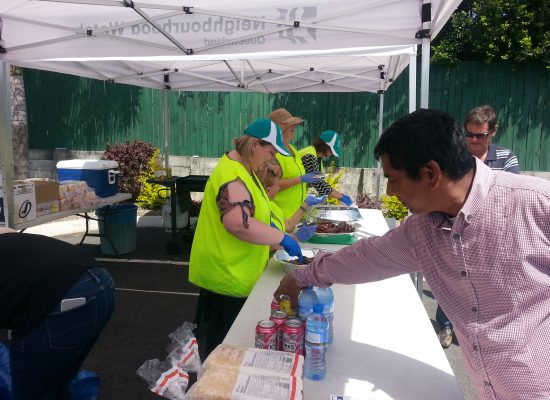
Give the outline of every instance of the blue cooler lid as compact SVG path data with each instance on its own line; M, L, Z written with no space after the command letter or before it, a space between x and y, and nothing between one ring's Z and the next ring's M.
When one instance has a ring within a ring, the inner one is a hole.
M109 169L118 168L119 166L117 162L112 160L102 160L80 159L73 159L71 160L65 160L59 161L56 165L56 169L75 169L98 170L102 170Z

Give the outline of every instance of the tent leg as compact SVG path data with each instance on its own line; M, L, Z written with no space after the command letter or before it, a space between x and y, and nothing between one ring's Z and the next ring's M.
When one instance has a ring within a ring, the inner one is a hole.
M2 177L3 197L3 205L0 201L0 208L3 208L3 212L5 219L5 226L12 228L15 226L14 219L14 196L13 189L14 173L13 150L13 139L11 113L12 96L10 82L10 63L0 61L0 98L4 99L0 105L0 169Z
M163 130L164 135L163 152L165 156L164 163L165 171L169 171L169 159L170 127L170 110L169 99L168 94L169 96L169 90L165 89L163 95Z
M421 97L420 102L422 108L429 108L429 83L430 61L430 39L422 39L422 56L421 63L422 61L421 82Z
M417 55L410 55L409 66L409 113L415 112L416 108L416 92L417 88L416 84L417 74Z
M378 209L380 204L381 188L380 189L381 184L381 180L382 172L380 160L377 161L376 178L376 189L375 204ZM383 126L384 101L384 92L381 90L379 98L379 118L378 137L382 136Z

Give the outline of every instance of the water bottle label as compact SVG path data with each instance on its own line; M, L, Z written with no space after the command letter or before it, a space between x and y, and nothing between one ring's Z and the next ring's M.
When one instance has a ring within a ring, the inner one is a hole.
M322 332L318 333L309 331L306 331L306 336L305 340L310 343L315 344L323 344L327 343L328 339L328 333L326 332Z

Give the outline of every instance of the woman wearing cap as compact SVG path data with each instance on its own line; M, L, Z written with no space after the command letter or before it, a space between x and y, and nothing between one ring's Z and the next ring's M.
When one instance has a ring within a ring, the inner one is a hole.
M269 118L281 127L283 138L284 148L291 156L285 157L278 154L277 157L282 169L282 177L279 182L279 191L274 200L274 201L283 211L285 215L293 215L300 207L305 200L307 193L307 184L315 182L323 178L316 177L317 171L306 172L303 165L297 150L290 143L294 136L296 127L303 122L303 119L294 116L284 108L279 108L269 114Z
M191 251L189 267L189 281L200 287L196 316L197 334L202 355L206 356L222 341L252 289L261 275L268 260L270 247L281 246L290 254L301 257L300 249L296 241L286 234L270 226L270 200L254 172L266 162L273 159L277 151L284 155L289 154L284 150L280 129L267 118L255 121L244 130L244 135L235 140L235 149L223 155L211 174L204 191L204 196Z
M272 201L279 191L279 184L282 174L281 166L276 158L265 164L261 169L256 172L266 192L271 200L271 225L284 232L291 233L300 241L303 242L308 240L312 237L316 230L317 225L314 224L310 225L303 224L295 231L296 226L300 223L308 207L325 202L327 196L318 197L313 195L308 195L297 211L291 216L286 216L279 206Z
M342 153L340 145L340 139L338 133L332 130L328 130L321 133L320 137L316 138L312 145L300 150L299 153L303 165L306 172L311 173L317 171L322 170L321 159L330 157L332 155L337 157L341 157ZM324 180L320 180L312 183L319 195L325 195L339 200L347 206L352 206L353 200L348 196L335 190Z

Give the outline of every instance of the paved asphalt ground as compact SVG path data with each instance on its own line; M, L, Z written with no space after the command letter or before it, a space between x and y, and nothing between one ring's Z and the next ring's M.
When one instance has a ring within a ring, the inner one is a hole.
M101 398L111 400L126 400L155 399L159 398L148 390L147 385L135 372L144 361L156 358L163 360L166 356L166 348L170 343L168 335L185 321L193 321L198 294L198 289L187 281L188 265L190 243L180 237L179 243L180 249L177 255L168 255L165 248L171 236L161 228L138 228L136 251L117 257L104 255L100 252L99 239L94 237L87 237L82 246L104 264L113 277L117 286L117 301L115 314L87 359L83 367L95 371L101 378ZM459 345L454 343L445 352L453 369L465 400L476 400L467 375ZM424 289L423 303L435 329L435 312L437 305L428 287ZM57 238L72 243L79 243L83 233L76 234L54 234ZM395 328L402 330L403 335L407 335L407 326L400 326L397 319Z

